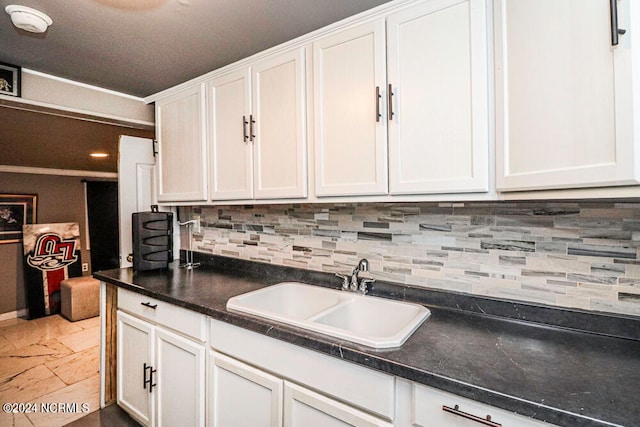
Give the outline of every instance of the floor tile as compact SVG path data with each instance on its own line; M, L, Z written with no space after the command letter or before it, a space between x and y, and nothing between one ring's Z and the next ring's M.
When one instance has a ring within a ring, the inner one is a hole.
M99 347L95 346L80 352L76 353L70 355L45 364L45 366L49 369L64 382L69 385L79 382L99 373Z
M78 321L72 323L75 325L77 325L84 329L88 329L96 327L100 328L100 317L98 316L99 317L95 317Z
M71 323L57 316L49 316L45 322L40 319L32 320L27 323L20 323L6 328L2 330L2 335L11 342L15 348L19 348L57 337L63 335L71 334L82 330L82 328Z
M13 319L9 319L2 321L0 321L0 331L5 328L12 326L14 326L18 324L28 322L26 319L18 318L11 318Z
M48 394L66 387L67 385L61 380L50 370L41 364L12 376L4 377L0 380L0 402L5 403L24 403Z
M33 424L29 420L23 412L15 413L10 413L0 412L0 426L25 427L33 427Z
M95 375L87 379L58 391L46 395L34 400L43 408L55 409L55 411L48 412L40 411L36 413L27 414L27 416L34 426L51 427L64 426L70 422L81 418L99 409L99 375Z
M0 353L11 350L16 349L8 339L1 335L1 331L0 334Z
M0 322L0 402L31 403L38 403L38 408L56 410L48 413L12 414L0 413L0 426L40 426L53 427L65 425L90 413L99 409L99 317L77 322L71 322L59 315L55 315L32 320L12 319Z
M80 330L71 334L58 336L57 340L75 352L80 352L88 348L96 346L100 344L100 329L95 327L93 328Z
M14 375L39 365L70 355L74 352L62 344L55 340L51 340L7 351L0 353L0 379Z
M23 323L16 323L6 326L0 330L1 335L8 339L14 338L22 334L31 332L35 330L39 330L41 328L38 324L28 321Z

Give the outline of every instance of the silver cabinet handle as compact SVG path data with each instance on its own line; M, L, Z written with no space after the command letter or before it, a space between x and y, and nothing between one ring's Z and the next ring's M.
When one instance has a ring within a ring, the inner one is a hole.
M249 124L249 141L253 142L255 138L254 130L254 126L256 122L253 115L250 115Z
M392 84L388 84L388 117L389 121L393 120L395 113L393 110L393 95L394 95L393 91Z
M247 126L250 123L246 121L246 116L243 115L242 117L243 133L243 140L245 143L248 142Z
M381 117L380 106L381 95L380 92L380 87L376 85L375 92L375 99L376 107L375 112L376 118L376 122L379 122Z

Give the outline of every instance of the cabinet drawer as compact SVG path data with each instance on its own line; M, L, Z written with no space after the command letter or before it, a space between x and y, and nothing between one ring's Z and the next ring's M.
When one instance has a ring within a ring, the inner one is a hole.
M413 383L413 406L412 411L413 425L422 427L435 426L468 427L474 427L483 425L472 419L464 417L465 415L485 419L489 414L491 422L504 427L512 426L523 427L534 427L551 426L552 424L547 423L497 408L423 385ZM444 406L454 411L450 412L445 411Z
M140 318L144 319L167 328L171 329L202 342L206 341L206 316L202 314L186 309L140 294L120 288L118 290L118 309L125 311Z

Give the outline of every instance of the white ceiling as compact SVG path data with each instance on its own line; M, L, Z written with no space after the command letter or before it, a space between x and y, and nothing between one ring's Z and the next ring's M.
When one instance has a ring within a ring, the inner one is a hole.
M0 61L85 83L141 97L150 95L326 25L389 1L385 0L0 0ZM18 4L38 9L53 18L53 23L46 33L38 35L15 29L4 9L8 4Z

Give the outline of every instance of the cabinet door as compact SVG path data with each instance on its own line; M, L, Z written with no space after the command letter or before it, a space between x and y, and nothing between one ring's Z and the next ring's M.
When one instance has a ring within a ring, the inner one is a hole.
M305 60L305 49L300 48L261 62L252 67L253 113L255 135L253 148L254 158L254 193L255 199L305 197L307 185L306 160L306 147Z
M251 108L250 70L248 67L214 79L207 84L210 111L209 115L210 123L210 152L211 200L221 200L251 199L253 195L252 182L253 178L252 147L249 135Z
M386 91L385 48L385 23L382 18L322 39L314 43L314 98L315 190L317 196L370 195L387 193L387 121L383 110Z
M160 427L183 426L205 426L205 351L204 346L160 328L156 328L156 360L155 365L157 382L156 395L156 426Z
M388 89L392 91L392 96L388 97L390 112L388 116L390 194L488 191L488 105L486 4L484 0L449 0L437 2L426 2L394 14L388 18Z
M151 425L151 396L149 385L144 382L149 378L149 370L145 370L145 366L153 366L153 342L152 338L153 334L152 327L149 323L139 320L118 310L117 320L117 403L133 417L145 426Z
M205 97L204 85L197 85L156 103L156 120L159 158L158 159L159 189L158 201L162 202L173 201L204 201L207 197L207 175Z
M284 398L284 427L311 426L336 427L352 426L365 427L381 426L392 427L390 423L372 416L361 411L291 383L285 381Z
M638 182L634 163L637 155L633 140L633 120L630 29L629 24L629 0L618 1L620 27L628 30L626 35L620 35L620 45L611 46L610 1L598 0L501 0L495 2L496 56L496 91L497 189L502 190L519 190L632 184Z
M215 427L233 427L237 426L268 427L278 427L282 425L283 380L232 359L211 351L211 361L210 410L211 424Z

